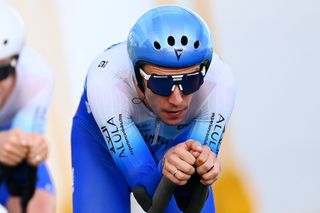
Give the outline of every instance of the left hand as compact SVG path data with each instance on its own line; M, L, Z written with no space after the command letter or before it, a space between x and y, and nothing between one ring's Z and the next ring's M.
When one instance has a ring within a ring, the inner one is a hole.
M202 152L202 149L199 142L191 140L189 140L183 143L180 143L172 147L164 154L163 161L162 174L166 177L172 182L178 185L185 185L195 171L194 166L196 159L192 153L190 153L190 149L195 150L198 152Z
M217 159L215 155L208 146L203 146L203 150L202 151L197 158L195 164L197 173L201 176L201 178L200 182L205 185L210 185L214 183L218 178L220 174L221 170L220 167L220 163L218 159Z
M27 157L27 162L31 165L37 166L38 165L45 161L47 159L48 151L48 145L46 139L41 135L37 133L30 133L28 134L29 140L29 151Z

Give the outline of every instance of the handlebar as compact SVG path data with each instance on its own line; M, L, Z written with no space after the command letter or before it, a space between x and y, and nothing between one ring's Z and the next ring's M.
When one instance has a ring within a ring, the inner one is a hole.
M14 167L10 167L0 164L0 183L5 182L7 186L9 193L12 195L21 197L21 202L22 212L25 213L26 211L27 205L29 201L32 197L34 193L36 185L37 179L37 168L38 167L29 165L26 161L25 161Z
M165 209L168 205L172 196L177 185L172 182L164 176L163 176L157 188L152 200L152 204L148 211L148 213L163 213ZM188 205L184 211L186 213L197 213L201 211L208 196L209 190L209 186L201 185L203 184L199 183L195 187Z

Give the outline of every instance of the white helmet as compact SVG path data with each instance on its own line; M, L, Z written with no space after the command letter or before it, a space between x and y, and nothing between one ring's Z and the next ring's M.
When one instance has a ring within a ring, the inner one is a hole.
M25 42L26 35L26 31L24 23L21 17L14 8L13 8L2 1L0 0L0 59L4 59L15 55L18 55L23 46Z

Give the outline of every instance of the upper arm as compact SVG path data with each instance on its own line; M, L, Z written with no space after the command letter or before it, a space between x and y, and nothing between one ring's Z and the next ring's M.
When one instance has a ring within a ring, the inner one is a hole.
M148 175L151 171L156 170L156 164L149 150L131 117L131 101L129 96L131 88L118 76L116 72L119 68L114 63L110 62L104 67L99 67L101 59L98 59L91 67L87 77L87 95L91 111L108 147L110 153L117 166L125 177L130 186L136 185L142 181L142 177Z
M197 140L204 145L208 145L211 149L217 155L219 150L225 129L226 126L229 120L234 106L235 98L235 84L234 80L233 75L230 69L219 60L215 65L211 71L218 72L213 75L209 77L208 81L213 80L211 91L206 98L201 107L200 111L193 124L189 137L191 139ZM207 84L207 89L210 88Z
M19 90L21 91L18 96L18 101L22 102L22 106L18 111L14 117L12 124L12 128L21 128L27 132L32 132L43 133L45 125L47 119L47 115L48 111L51 101L53 89L53 77L50 66L45 63L33 66L26 67L24 71L20 71L24 73L18 73L22 76L18 83Z

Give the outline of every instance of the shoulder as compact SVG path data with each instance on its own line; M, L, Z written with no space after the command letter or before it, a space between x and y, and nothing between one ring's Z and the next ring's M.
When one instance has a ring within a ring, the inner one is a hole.
M194 97L192 101L194 111L198 113L200 109L205 115L210 116L210 114L205 113L211 112L220 113L225 117L229 117L231 109L232 109L234 104L236 92L235 82L233 74L229 66L224 62L221 59L218 55L214 53L212 62L207 73L205 77L205 81L199 92L195 93ZM199 103L201 103L201 107L199 107Z
M136 91L134 86L132 77L134 73L132 64L127 52L127 48L126 43L120 43L106 50L94 60L89 69L86 80L85 87L88 96L88 100L92 105L94 101L95 102L101 104L101 97L103 97L110 100L114 103L128 107L130 107L126 104L123 104L123 101L131 100L132 98L136 96Z
M53 79L52 70L51 66L47 63L45 59L33 49L29 47L24 47L26 48L23 48L19 56L19 58L17 66L17 71L18 75L21 75L28 78L28 77L32 77L34 79L40 79L43 81L50 81Z
M136 96L136 91L134 87L132 76L133 76L133 67L128 55L125 43L121 43L106 50L95 59L91 65L87 74L85 89L87 96L87 100L94 117L97 122L107 116L113 116L119 114L127 115L132 113L133 105L131 101Z
M207 80L213 82L214 82L215 85L218 85L226 87L235 87L235 82L234 75L231 69L228 64L226 64L215 52L213 55L212 61L207 74L206 79Z
M96 85L101 81L105 83L107 82L111 85L117 84L119 82L130 78L133 72L133 67L128 55L126 43L123 42L112 46L107 49L96 58L92 63L89 68L87 75L86 88L90 82Z

